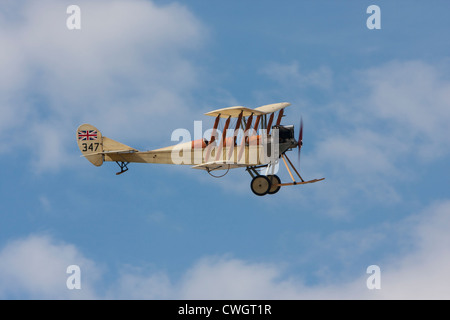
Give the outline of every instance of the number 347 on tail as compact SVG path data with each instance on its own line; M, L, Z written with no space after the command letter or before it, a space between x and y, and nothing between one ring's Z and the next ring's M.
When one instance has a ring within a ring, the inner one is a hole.
M263 106L252 109L240 106L229 107L215 110L205 114L216 118L210 137L182 143L159 149L147 151L141 151L106 137L96 128L89 124L81 124L77 130L77 142L83 156L96 166L101 166L105 161L116 162L120 169L119 174L126 172L130 163L151 163L185 165L190 165L195 169L203 170L216 177L224 176L230 169L243 168L249 173L252 179L250 185L252 192L259 196L277 193L283 186L299 185L318 182L325 179L304 180L286 153L294 149L298 149L298 159L300 159L300 153L303 143L303 123L301 119L297 137L293 125L285 125L281 124L285 109L291 103L283 102ZM275 173L276 166L280 161L284 164L292 181L283 183ZM221 170L226 173L217 174Z

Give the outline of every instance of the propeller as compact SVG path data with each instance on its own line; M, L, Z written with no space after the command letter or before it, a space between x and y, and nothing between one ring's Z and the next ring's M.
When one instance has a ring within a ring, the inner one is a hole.
M300 121L300 125L299 136L297 143L298 149L298 167L300 167L300 154L301 148L303 144L302 140L303 138L303 121L301 117Z

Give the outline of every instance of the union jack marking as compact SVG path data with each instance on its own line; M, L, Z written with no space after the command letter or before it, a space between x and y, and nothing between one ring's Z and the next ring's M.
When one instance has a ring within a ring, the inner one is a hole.
M81 130L83 131L78 131L78 138L80 141L97 140L97 131L95 130Z

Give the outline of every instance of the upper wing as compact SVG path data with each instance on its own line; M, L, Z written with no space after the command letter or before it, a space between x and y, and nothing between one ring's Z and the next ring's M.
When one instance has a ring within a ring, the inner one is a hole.
M266 105L253 109L241 106L237 106L224 108L215 110L204 114L207 115L216 117L220 115L221 118L227 118L231 116L233 118L238 118L242 111L242 116L245 117L252 115L258 116L272 113L284 108L285 108L291 104L287 102L281 102L283 103L278 103Z
M264 113L260 111L255 111L255 109L252 109L240 106L233 106L235 107L230 107L219 109L206 113L205 114L205 115L212 116L216 117L220 115L221 118L227 118L230 116L233 118L238 118L242 111L243 113L243 117L246 117L251 115L252 114L259 115L263 115Z
M285 108L291 105L290 103L286 102L281 102L283 103L278 103L266 105L253 109L262 112L265 114L269 114Z

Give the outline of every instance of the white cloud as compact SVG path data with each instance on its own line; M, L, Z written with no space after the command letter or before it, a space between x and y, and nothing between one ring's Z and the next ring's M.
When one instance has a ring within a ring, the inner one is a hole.
M183 276L176 281L163 271L150 271L137 267L124 267L115 281L105 286L101 284L101 270L96 263L85 257L75 246L56 242L52 237L35 235L24 239L12 241L0 250L0 296L7 299L13 297L61 299L81 298L136 299L450 299L449 283L450 253L448 245L450 237L447 231L450 227L450 201L443 201L432 205L420 213L390 226L381 226L375 230L369 230L353 233L337 233L329 239L328 250L342 251L341 263L347 262L360 263L359 256L370 251L370 247L388 236L389 232L395 232L405 248L397 252L402 252L393 257L388 251L380 260L371 262L381 267L381 290L369 290L365 284L369 276L366 272L367 265L355 274L336 274L330 269L320 276L317 285L307 285L303 280L305 276L303 273L287 275L288 265L279 263L252 262L227 256L204 257L184 272ZM68 290L66 286L67 274L65 273L67 266L75 263L80 266L82 274L82 290ZM357 243L358 250L348 249L353 242ZM320 252L324 249L317 245L315 249ZM102 292L100 288L107 288Z
M191 52L197 52L202 47L205 37L204 27L184 6L176 4L158 6L150 1L133 0L95 1L78 1L77 5L81 8L81 30L68 30L66 24L68 3L51 0L38 2L24 2L19 5L11 5L0 14L0 20L4 28L0 28L0 44L4 49L0 54L0 66L2 73L0 80L1 111L0 132L7 134L10 144L3 144L1 152L19 144L32 151L35 160L35 167L43 170L57 167L68 162L68 155L73 157L74 133L77 126L84 122L91 122L108 135L118 139L131 139L151 141L155 137L168 136L164 125L170 121L175 126L189 109L191 91L199 84L197 67L187 55Z
M377 68L372 68L362 73L363 81L370 87L370 93L367 102L367 112L386 122L393 128L386 133L393 133L396 138L410 147L408 151L426 159L435 159L443 155L447 155L450 145L450 139L447 127L450 120L450 82L446 75L447 66L433 65L419 61L409 61L405 62L392 62Z
M450 265L450 250L448 246L450 242L450 236L448 232L450 225L450 201L445 201L434 204L425 210L419 215L412 218L413 228L413 234L415 237L415 251L404 256L393 259L386 267L386 271L383 276L383 288L381 293L383 298L392 299L450 299L450 276L448 272Z
M328 67L324 66L319 67L317 70L313 70L308 72L302 71L297 60L287 64L283 64L274 62L268 64L261 69L260 72L269 78L278 82L286 86L297 88L310 87L316 87L324 89L328 89L332 86L333 78L332 72Z
M192 268L187 272L180 288L180 297L184 299L280 299L287 298L292 294L293 284L286 281L278 281L283 271L278 266L265 263L250 263L238 259L226 258L206 258L201 260Z
M13 241L7 244L0 252L0 297L5 298L50 299L88 299L95 296L95 290L91 284L96 280L99 274L99 270L92 261L84 257L75 246L68 244L55 242L50 236L32 235L27 238ZM70 290L67 288L66 281L71 274L66 273L69 265L78 265L81 270L82 290Z

